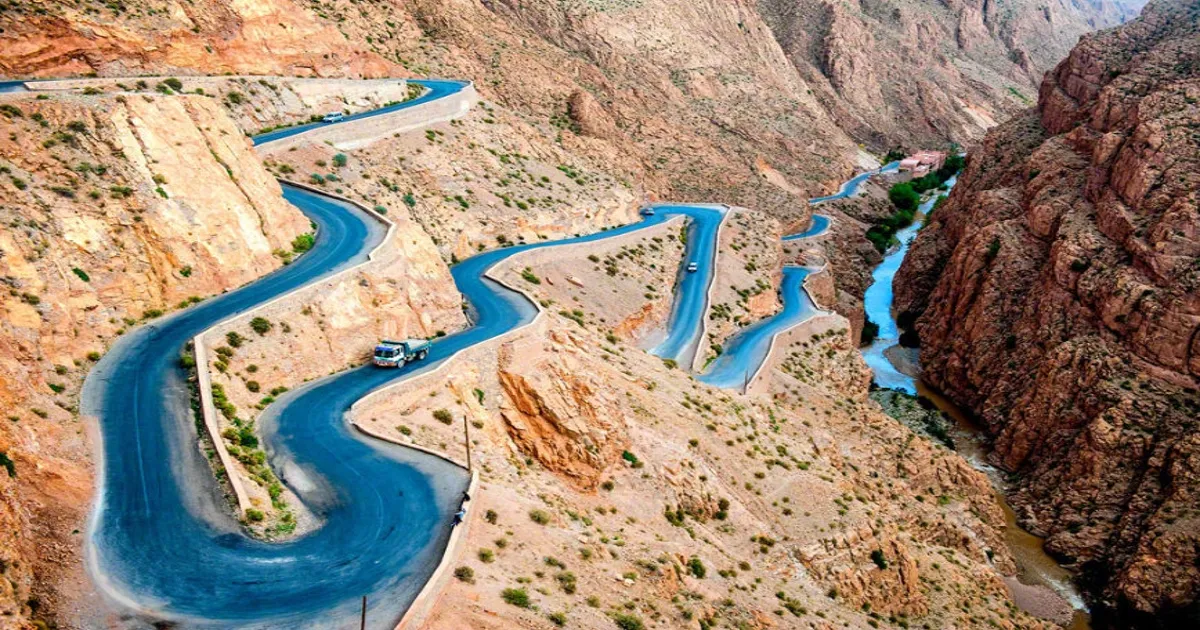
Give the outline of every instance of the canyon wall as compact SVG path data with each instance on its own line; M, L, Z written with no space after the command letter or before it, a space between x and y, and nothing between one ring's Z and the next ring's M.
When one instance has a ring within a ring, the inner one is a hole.
M831 0L757 0L758 7L791 62L837 121L838 125L860 141L875 146L907 145L909 149L978 139L985 130L1031 104L1041 75L1064 57L1082 33L1118 24L1135 16L1142 3L1113 0L1062 2L955 0L943 2L903 0L843 2Z
M0 19L0 72L7 76L56 77L97 73L115 77L180 72L187 74L273 74L295 76L379 77L396 75L401 66L371 51L367 43L348 40L335 24L289 0L202 0L184 3L171 2L160 5L141 2L124 2L95 6L61 2L37 2L19 0L9 3Z
M1200 166L1200 4L1175 0L1151 3L1138 21L1085 38L1042 84L1038 106L990 132L948 200L918 237L896 280L896 307L920 335L925 379L977 415L995 439L994 462L1020 475L1013 501L1024 525L1047 538L1047 549L1079 567L1104 606L1131 621L1172 627L1197 618L1200 589L1200 440L1198 436L1200 357L1200 220L1197 208Z
M6 132L0 138L0 278L6 292L0 299L0 412L7 418L0 426L0 449L9 474L0 475L0 518L6 525L0 546L5 588L0 594L0 610L19 616L57 607L59 590L81 566L79 534L93 487L91 443L78 413L78 390L91 365L116 335L168 311L241 285L283 264L275 253L289 247L293 238L311 229L302 214L283 200L278 185L262 166L246 138L211 98L144 95L123 97L56 95L41 100L30 95L3 98L0 114Z
M988 127L1030 103L1039 76L1086 30L1117 24L1136 10L1139 0L1097 0L1063 3L896 0L844 3L827 0L736 2L705 0L687 5L661 0L588 2L425 0L409 3L305 3L278 0L262 3L207 1L158 8L131 1L112 7L81 9L61 2L42 6L18 0L0 19L0 74L41 76L230 73L349 77L423 75L472 78L484 99L494 99L556 135L563 146L579 156L593 159L619 153L612 170L650 199L712 200L779 212L803 205L804 198L823 193L867 162L856 144L877 151L976 139Z

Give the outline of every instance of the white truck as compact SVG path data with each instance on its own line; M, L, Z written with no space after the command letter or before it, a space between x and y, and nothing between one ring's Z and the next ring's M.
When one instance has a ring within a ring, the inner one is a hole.
M400 367L413 360L421 360L425 359L431 347L431 342L424 339L407 339L400 341L382 340L375 348L373 358L373 365L384 367Z

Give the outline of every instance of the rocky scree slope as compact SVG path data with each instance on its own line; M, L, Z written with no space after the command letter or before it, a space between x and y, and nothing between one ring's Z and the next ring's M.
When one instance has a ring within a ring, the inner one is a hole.
M80 548L85 515L93 487L90 439L78 414L78 392L87 371L114 337L167 311L241 285L280 266L276 252L291 248L291 241L311 228L302 214L283 200L279 186L261 165L243 134L213 101L204 97L128 96L55 96L39 100L30 95L0 100L0 224L0 415L0 453L8 474L0 474L0 522L6 523L0 541L1 579L0 614L37 617L60 606L60 590L82 578Z
M546 317L507 340L470 349L447 371L388 390L358 408L355 419L386 435L465 458L460 417L471 423L472 460L481 473L482 489L473 499L465 549L426 627L438 628L613 628L672 627L876 627L886 620L930 627L1050 628L1015 607L1000 576L1015 569L1003 539L1004 518L986 478L948 449L917 437L865 399L870 376L847 332L845 320L834 316L784 353L795 358L773 378L774 396L745 396L709 387L635 347L614 331L628 322L599 307L607 300L629 306L645 291L631 265L661 269L678 263L677 249L650 247L667 229L625 242L626 252L643 249L611 276L602 270L575 283L566 278L577 268L592 265L588 249L565 250L551 260L519 255L498 272L548 305Z
M948 200L918 237L896 280L896 306L920 333L925 379L977 415L995 438L994 462L1020 475L1013 501L1025 526L1046 537L1048 550L1077 565L1102 602L1138 621L1168 626L1197 618L1200 589L1200 396L1200 214L1200 5L1194 2L1152 2L1138 21L1085 38L1043 82L1038 107L990 132Z
M940 2L904 0L845 2L826 0L758 0L757 7L790 60L840 126L858 140L879 147L895 143L915 147L978 139L986 129L1030 104L1042 74L1065 56L1080 35L1099 28L1116 25L1135 16L1142 3L1104 0L1083 3L973 0Z
M807 0L795 6L770 0L754 4L705 1L683 5L665 0L606 0L585 2L425 0L400 4L338 0L274 1L253 4L213 0L163 7L137 2L101 6L37 5L15 0L0 20L0 74L49 74L233 73L337 76L426 75L471 78L483 94L554 132L565 149L586 159L622 154L613 170L652 198L722 201L774 212L803 205L803 198L827 191L861 163L857 141L876 149L970 139L1025 103L1037 77L1081 32L1121 21L1127 4L1108 0L1037 7L1031 2L942 4L904 0L853 5Z
M109 76L135 76L177 72L183 69L206 74L271 74L295 76L393 77L400 67L369 50L365 43L349 41L333 24L318 15L301 10L290 0L201 0L186 3L128 2L43 3L26 0L11 0L0 15L0 73L9 76L66 76L99 73Z

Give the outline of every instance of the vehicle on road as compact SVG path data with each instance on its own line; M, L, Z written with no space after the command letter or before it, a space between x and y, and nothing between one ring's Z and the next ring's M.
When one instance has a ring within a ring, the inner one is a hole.
M345 114L342 112L332 112L327 114L322 117L322 122L327 123L334 123L343 121L345 118Z
M640 214L645 217L653 216L655 213L654 209L649 207L641 209Z
M690 262L687 266L687 271L690 272L696 272L698 269L698 264L695 262Z
M400 367L410 361L425 359L431 346L430 341L422 339L408 339L400 341L382 340L375 348L373 358L374 365L385 367Z

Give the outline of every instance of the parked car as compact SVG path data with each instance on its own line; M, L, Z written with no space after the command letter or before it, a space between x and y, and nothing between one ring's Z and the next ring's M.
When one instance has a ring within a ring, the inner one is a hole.
M333 112L327 114L322 117L322 122L327 123L335 123L343 121L345 118L345 114L341 112Z

